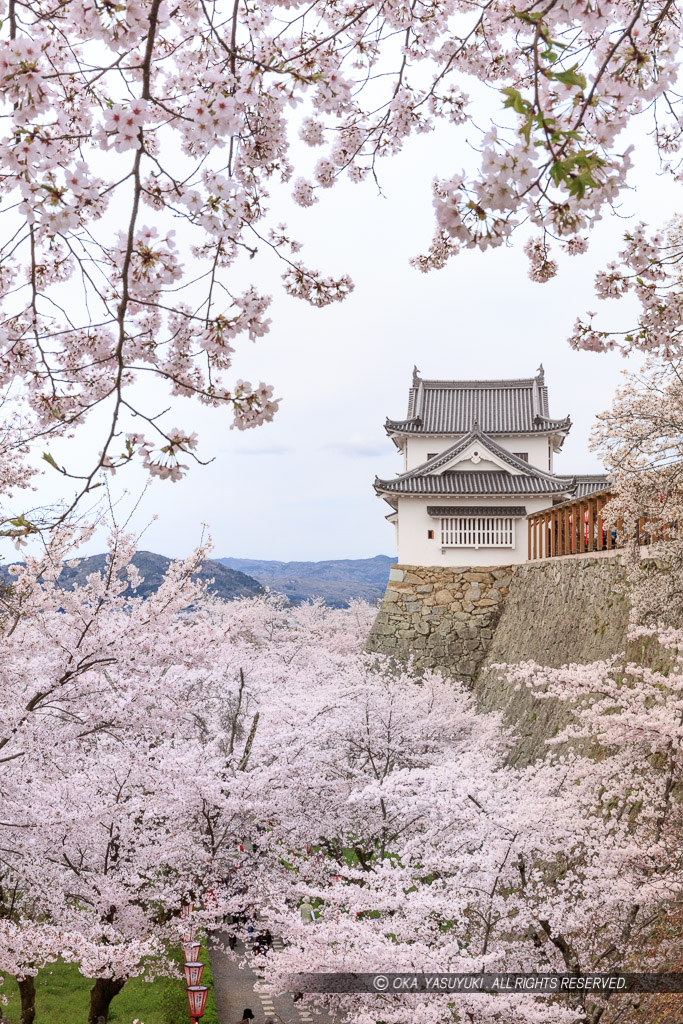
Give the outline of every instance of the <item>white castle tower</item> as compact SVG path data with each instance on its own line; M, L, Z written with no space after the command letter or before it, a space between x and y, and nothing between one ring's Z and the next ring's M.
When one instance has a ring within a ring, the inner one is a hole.
M607 478L603 475L558 476L553 473L553 456L559 452L572 424L570 418L554 419L549 415L548 393L542 365L534 378L514 380L474 381L423 380L415 368L405 420L386 420L385 429L404 456L404 471L393 480L375 480L375 490L393 509L386 518L395 525L399 564L433 566L475 566L517 563L527 560L526 516L560 502L604 489Z

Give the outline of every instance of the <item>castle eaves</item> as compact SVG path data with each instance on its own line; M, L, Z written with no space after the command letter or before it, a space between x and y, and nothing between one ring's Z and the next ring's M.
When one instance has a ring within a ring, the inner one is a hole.
M408 476L387 480L376 479L374 486L378 494L432 495L465 497L530 495L549 496L569 495L573 492L574 482L572 478L529 475L513 475L504 471L470 471L457 470L434 475Z

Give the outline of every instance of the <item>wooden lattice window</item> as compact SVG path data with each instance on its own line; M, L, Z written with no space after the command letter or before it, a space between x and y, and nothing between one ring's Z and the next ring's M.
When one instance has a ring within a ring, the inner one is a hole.
M514 519L510 517L445 517L441 519L441 547L472 548L477 549L483 547L502 548L513 548L515 544Z

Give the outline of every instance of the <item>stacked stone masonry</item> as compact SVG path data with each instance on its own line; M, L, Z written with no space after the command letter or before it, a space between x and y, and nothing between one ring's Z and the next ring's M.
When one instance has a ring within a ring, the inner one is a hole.
M404 659L412 656L418 667L447 669L464 681L473 681L491 643L516 566L452 568L442 567L393 566L383 603L368 640L368 650L391 655Z
M550 667L600 660L626 649L629 608L625 584L625 571L620 557L583 556L511 566L468 568L393 566L385 597L369 637L367 649L406 660L411 656L417 668L433 668L470 686L481 710L500 712L517 737L510 759L518 763L527 763L544 752L546 743L568 720L568 709L551 700L537 701L527 689L516 690L497 666L529 661Z

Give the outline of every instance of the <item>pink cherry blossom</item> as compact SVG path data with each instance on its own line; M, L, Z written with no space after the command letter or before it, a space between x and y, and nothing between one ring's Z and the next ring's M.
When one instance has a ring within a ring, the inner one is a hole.
M442 266L464 248L498 248L525 222L536 232L528 247L533 279L545 282L554 272L553 242L574 255L584 251L590 231L626 187L633 156L621 138L634 117L656 117L652 138L667 158L666 169L678 176L676 82L680 27L670 4L656 0L637 5L556 3L529 13L510 1L473 8L469 0L435 0L415 8L396 3L303 6L296 0L222 12L184 0L171 9L160 0L142 0L121 6L70 0L54 9L42 2L6 10L0 42L0 91L5 117L0 146L5 234L0 282L4 313L0 343L0 387L23 392L27 410L21 443L70 433L100 409L111 416L92 466L59 466L63 476L80 480L74 504L100 482L101 471L124 466L117 438L144 423L145 437L139 453L150 472L159 472L159 460L144 457L165 444L156 409L133 386L154 376L175 396L190 397L231 412L241 430L271 418L277 400L247 394L228 379L236 339L261 337L270 327L263 306L241 316L231 280L253 256L283 260L283 286L291 294L319 306L346 298L352 285L342 268L318 269L289 259L301 246L284 228L270 194L271 183L293 182L294 201L307 208L345 176L357 184L381 173L381 161L441 120L471 128L476 165L448 172L433 186L437 232L429 249L413 261L422 272ZM653 276L646 243L636 233L626 252L627 271L612 267L598 280L601 295L631 289L646 306L641 330L623 344L653 349L681 318L676 297L666 294L662 327L651 314L662 301L662 281ZM594 349L616 345L614 337L580 321L573 341ZM484 112L478 99L482 82L493 92L494 109ZM296 136L319 151L311 161L290 144ZM175 478L186 469L179 463L163 474Z

